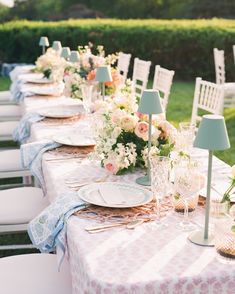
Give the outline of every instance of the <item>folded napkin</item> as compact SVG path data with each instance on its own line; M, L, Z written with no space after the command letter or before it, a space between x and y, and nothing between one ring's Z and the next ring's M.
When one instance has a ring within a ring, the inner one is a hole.
M62 145L50 140L45 140L43 141L39 141L31 143L21 145L20 152L21 150L21 157L22 165L24 168L28 168L36 179L43 190L44 192L46 191L45 182L43 177L42 166L42 159L43 153L47 151L58 147Z
M29 91L22 91L22 86L25 82L26 81L19 80L13 83L12 84L10 88L11 96L11 100L15 101L15 102L19 103L24 100L25 97L27 97L35 95L33 92Z
M69 192L61 195L54 201L35 218L29 223L28 230L29 235L32 242L41 252L49 252L53 251L57 248L57 254L59 258L59 267L64 257L66 246L66 226L68 219L74 212L86 207L86 204L79 197L76 192Z
M19 75L22 74L27 73L34 69L35 69L35 65L31 64L27 64L29 65L21 65L17 66L11 71L9 75L12 82L16 81Z
M19 122L18 126L17 126L13 132L13 140L16 141L23 143L30 135L30 131L31 125L32 124L36 122L40 121L45 118L37 113L28 113L24 115Z
M110 186L103 184L105 185L100 185L99 190L100 196L101 196L103 201L107 204L113 204L111 205L125 204L126 202L126 198L124 194L122 193L118 187L114 185Z

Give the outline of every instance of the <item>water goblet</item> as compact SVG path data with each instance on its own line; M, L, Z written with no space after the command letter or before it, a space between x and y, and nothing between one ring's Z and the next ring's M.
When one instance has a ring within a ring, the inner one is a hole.
M187 153L189 153L192 148L193 144L194 136L195 138L196 125L189 122L181 122L179 125L180 129L178 133L178 140L179 148Z
M176 226L184 231L189 231L195 229L196 225L190 221L189 216L189 212L195 211L198 202L199 192L203 185L204 178L199 171L198 167L189 161L188 164L180 165L175 167L174 188L173 186L174 202L175 208L179 209L180 206L184 214L183 220Z
M167 224L162 222L161 219L161 208L162 200L163 202L168 194L170 187L170 183L169 179L170 175L170 159L169 157L159 156L150 156L149 161L150 161L151 175L151 189L153 194L156 201L156 214L155 227L160 228L158 229L163 229L167 227Z
M85 109L85 111L88 115L90 112L92 101L92 93L93 85L88 83L85 84L81 86L83 100L83 104Z

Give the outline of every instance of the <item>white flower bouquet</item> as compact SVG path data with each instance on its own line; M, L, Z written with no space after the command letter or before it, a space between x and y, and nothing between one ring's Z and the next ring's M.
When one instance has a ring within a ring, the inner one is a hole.
M61 58L59 53L50 47L46 52L46 53L42 55L37 59L36 64L36 71L41 72L43 73L45 77L54 81L58 82L63 80L64 75L64 71L66 67L67 63L64 58Z
M147 151L148 137L148 130L149 126L147 116L136 112L138 108L137 101L133 93L126 88L125 90L121 89L119 93L110 98L110 101L106 102L106 107L102 104L103 113L99 108L99 123L97 123L97 143L95 149L96 158L100 158L102 166L114 174L122 174L129 171L133 171L137 167L143 168L146 167L148 150ZM176 129L161 116L157 116L153 119L152 126L152 140L151 154L162 155L167 156L173 148Z

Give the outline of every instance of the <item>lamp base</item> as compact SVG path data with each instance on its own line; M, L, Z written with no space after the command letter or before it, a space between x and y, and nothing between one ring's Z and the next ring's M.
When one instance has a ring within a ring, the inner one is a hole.
M214 236L210 234L208 237L208 239L204 239L204 231L195 231L197 232L193 232L188 236L188 240L197 245L202 246L213 247L215 245L214 242Z
M144 177L140 177L136 179L136 183L140 185L147 186L151 186L151 179L147 176L142 176Z

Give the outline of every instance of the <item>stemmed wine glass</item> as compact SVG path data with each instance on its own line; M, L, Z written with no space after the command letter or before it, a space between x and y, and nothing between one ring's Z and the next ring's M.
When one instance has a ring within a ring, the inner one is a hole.
M198 200L199 192L202 187L203 178L199 170L198 166L194 165L196 164L189 161L188 160L187 164L180 164L175 167L175 173L173 189L174 197L178 196L178 201L183 202L184 208L184 216L183 220L176 226L184 231L188 231L192 230L196 228L195 224L192 223L189 218L189 211L190 209L194 210L196 207L195 203L197 204ZM189 208L189 204L194 206L190 207ZM176 204L177 206L177 199Z
M163 229L167 227L167 224L162 222L160 212L161 214L161 204L164 199L168 194L170 187L169 177L170 173L170 159L169 157L159 156L150 156L149 161L150 161L151 173L151 189L154 196L156 200L156 215L157 217L155 221L155 226L160 229Z
M86 113L89 114L91 110L92 98L92 93L93 85L88 83L86 83L81 86L83 101L83 103L85 110Z

